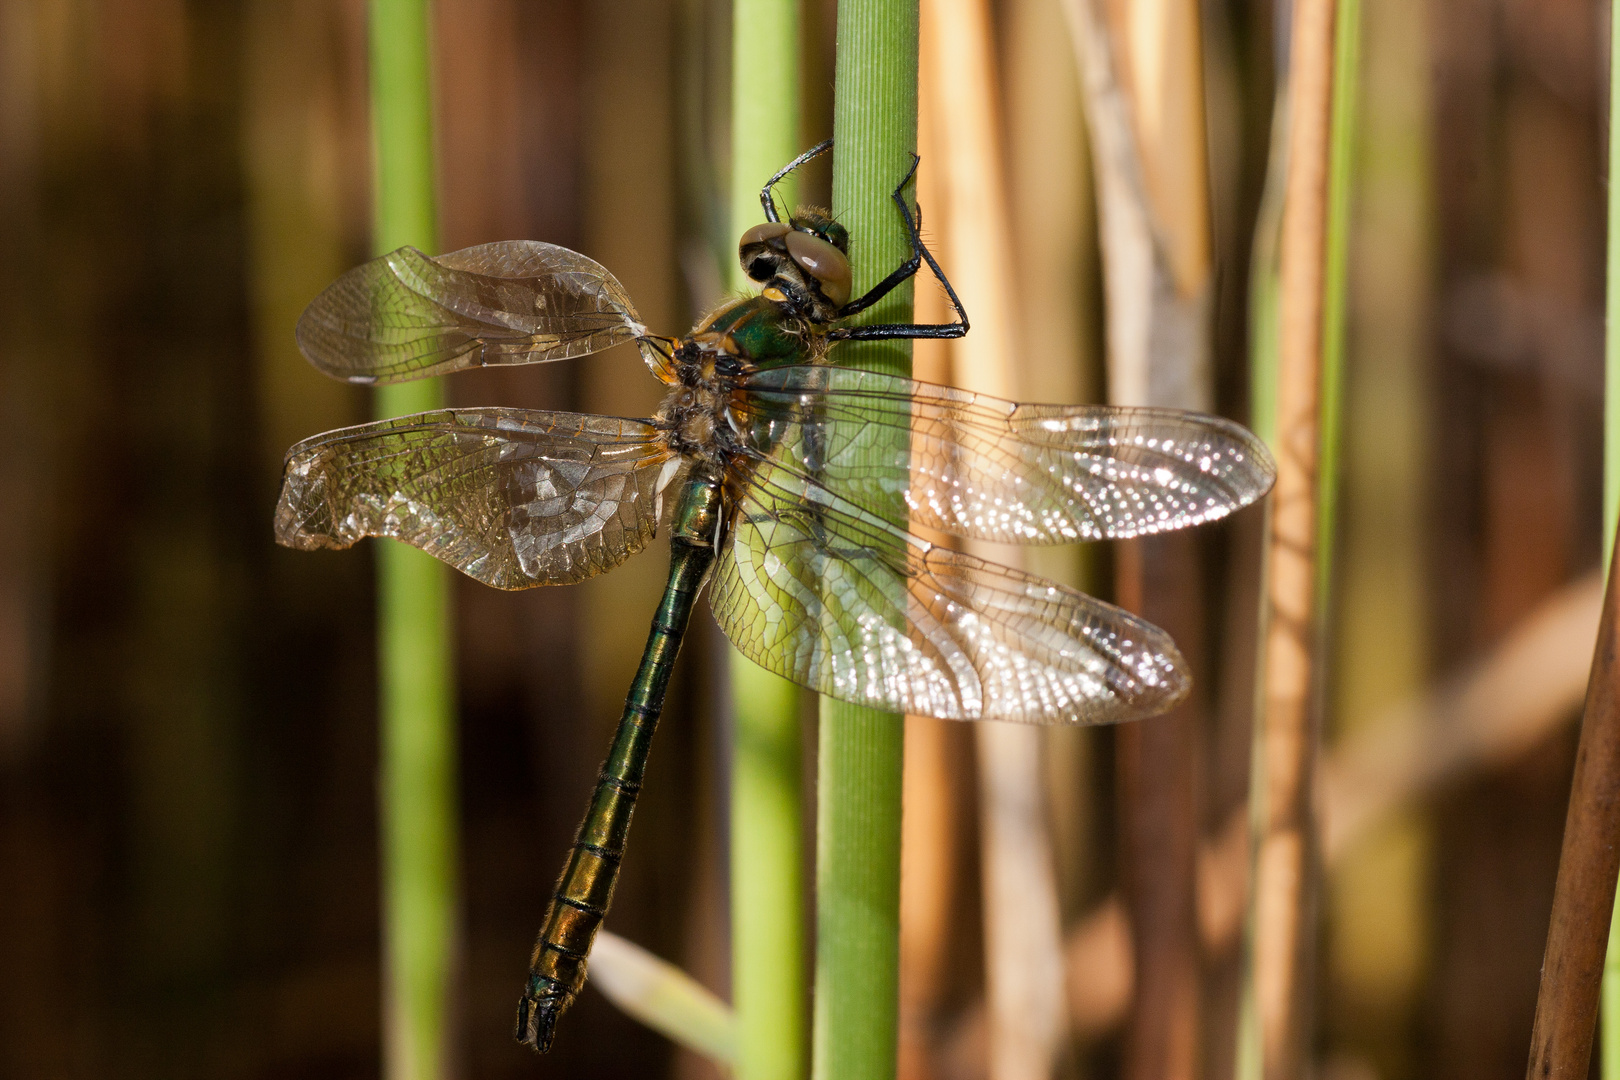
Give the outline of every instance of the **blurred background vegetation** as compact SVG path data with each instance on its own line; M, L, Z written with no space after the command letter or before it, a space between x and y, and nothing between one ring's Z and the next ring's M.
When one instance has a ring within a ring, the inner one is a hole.
M380 1072L373 573L369 547L339 557L278 550L269 529L282 452L298 438L368 416L365 393L322 380L295 351L292 323L321 286L369 253L365 14L359 0L0 0L0 1075L22 1077L352 1077ZM1600 491L1607 5L1598 0L1362 0L1341 482L1320 787L1325 861L1314 1046L1324 1080L1522 1076L1596 608ZM729 236L729 5L719 0L438 0L435 13L442 247L533 237L579 249L613 269L656 331L676 333L721 296ZM463 821L457 1069L463 1076L713 1077L715 1067L628 1020L588 989L551 1056L538 1060L510 1040L510 1017L539 915L604 750L666 569L656 548L602 580L511 596L456 582ZM1026 398L1103 399L1103 274L1074 43L1059 0L997 0L985 6ZM1239 967L1258 514L1248 514L1200 543L1205 582L1176 618L1205 631L1190 655L1200 682L1181 824L1197 854L1186 918L1193 1076L1230 1077ZM1055 1077L1141 1076L1139 957L1129 928L1157 865L1138 856L1140 755L1117 758L1118 731L1045 734L1050 839L1067 968ZM901 1064L905 1080L977 1080L988 1073L973 737L967 727L910 721ZM726 714L719 633L700 615L688 640L609 926L727 994ZM1202 0L1196 78L1206 126L1210 349L1218 411L1246 417L1250 253L1267 165L1280 28L1275 0ZM661 390L631 354L457 376L452 401L647 415ZM830 133L834 0L805 0L802 146ZM960 115L929 99L925 32L922 202L944 263L979 258L929 186ZM1114 553L1044 555L1030 566L1110 595ZM818 162L800 191L825 203L828 175Z

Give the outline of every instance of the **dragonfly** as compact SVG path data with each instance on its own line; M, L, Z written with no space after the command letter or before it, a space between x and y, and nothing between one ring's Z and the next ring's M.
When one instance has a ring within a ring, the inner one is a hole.
M759 292L729 299L681 338L651 334L611 272L580 253L538 241L495 242L432 257L407 246L346 272L313 301L296 327L300 350L323 373L358 384L390 383L478 367L562 360L633 342L668 392L655 416L640 419L499 407L444 409L328 431L289 449L275 522L278 542L297 549L346 548L365 537L389 537L418 547L484 584L507 590L577 582L609 570L667 531L671 568L610 749L544 919L517 1012L516 1039L546 1052L560 1017L583 988L592 941L609 907L650 745L681 640L702 589L721 630L748 659L813 691L893 713L1062 725L1109 723L1163 713L1187 694L1191 679L1172 639L1157 627L1095 597L927 539L924 534L1033 545L1144 536L1217 520L1263 497L1276 471L1261 441L1236 422L1167 409L1022 404L828 362L839 342L962 336L970 327L965 310L920 234L920 215L905 198L917 158L892 194L909 238L910 256L864 294L853 298L848 231L825 211L801 207L782 219L773 189L798 166L831 148L830 140L807 151L768 179L760 195L766 219L740 237L739 261ZM955 321L937 324L849 322L926 266L949 296Z

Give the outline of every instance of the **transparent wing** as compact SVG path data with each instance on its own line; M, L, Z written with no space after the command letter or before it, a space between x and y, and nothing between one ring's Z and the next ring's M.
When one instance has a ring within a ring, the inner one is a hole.
M408 380L480 365L511 365L575 357L635 339L645 331L620 283L603 266L571 250L535 241L507 241L471 247L433 258L409 246L360 265L342 275L308 306L295 331L301 352L322 372L353 383L384 383Z
M1240 425L1217 417L1178 410L1021 404L888 375L820 365L771 369L748 377L734 410L743 413L743 438L758 452L778 455L844 497L875 513L902 497L914 523L960 536L1015 543L1051 543L1148 535L1217 520L1265 495L1275 478L1275 465L1259 440Z
M579 581L609 569L643 547L655 533L662 493L678 471L679 460L654 440L657 432L642 421L505 408L435 411L332 431L298 443L288 453L276 519L277 541L298 549L344 548L367 536L391 537L418 547L484 583L506 590Z
M728 638L755 663L826 695L887 710L961 719L996 719L1051 724L1097 724L1153 715L1172 707L1190 688L1182 660L1168 634L1126 612L1068 588L911 537L776 463L761 460L741 497L711 587L711 607Z

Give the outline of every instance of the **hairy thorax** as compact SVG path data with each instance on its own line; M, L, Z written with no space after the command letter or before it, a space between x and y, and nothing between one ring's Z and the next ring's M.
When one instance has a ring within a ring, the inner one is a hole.
M762 295L729 301L705 318L691 334L676 343L670 361L671 388L655 419L674 452L720 465L731 455L742 420L732 410L740 404L739 384L748 374L761 369L816 362L826 351L826 336L782 305Z

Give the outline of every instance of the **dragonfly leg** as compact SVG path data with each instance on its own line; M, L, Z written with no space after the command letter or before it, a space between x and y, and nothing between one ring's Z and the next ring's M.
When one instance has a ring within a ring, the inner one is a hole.
M830 340L868 340L906 338L957 338L967 333L970 323L961 302L938 263L921 238L921 206L914 215L902 194L913 178L920 163L919 155L913 154L913 164L892 194L907 228L912 248L911 256L864 295L852 301L839 310L838 319L846 318L870 307L906 280L914 277L925 262L945 290L957 316L957 321L944 324L878 324L834 329L827 335Z
M773 223L780 221L773 194L774 187L800 166L824 153L833 146L833 139L827 139L801 154L786 165L770 178L761 190L760 196L767 220Z

